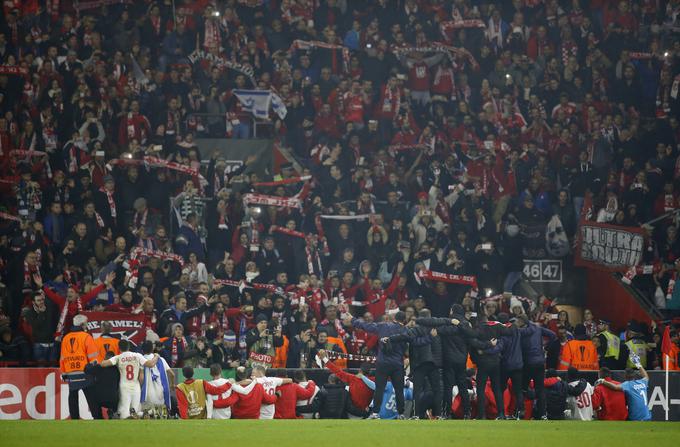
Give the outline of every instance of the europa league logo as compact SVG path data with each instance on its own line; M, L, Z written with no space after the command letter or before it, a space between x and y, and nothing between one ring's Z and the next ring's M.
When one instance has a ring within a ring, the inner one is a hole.
M71 354L74 354L74 350L75 338L72 338L69 340L70 344L70 350Z

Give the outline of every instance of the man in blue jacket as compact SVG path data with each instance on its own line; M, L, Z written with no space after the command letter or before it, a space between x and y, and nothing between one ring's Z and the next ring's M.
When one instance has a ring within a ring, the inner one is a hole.
M516 325L509 325L509 315L501 312L498 316L499 322L505 325L507 329L498 340L501 354L501 387L503 392L508 387L507 382L509 378L512 380L512 390L515 397L516 404L513 419L522 419L523 415L524 401L522 388L523 364L521 337L519 330Z
M404 378L403 360L407 347L407 342L390 342L388 338L394 335L406 333L405 323L406 317L404 312L400 311L395 314L394 322L367 323L348 314L342 322L347 326L351 326L377 335L380 339L378 354L376 364L375 387L373 412L368 419L380 419L378 412L382 405L385 388L388 378L392 381L397 402L398 419L404 419L404 394L403 390Z
M533 378L537 401L536 410L534 416L535 419L547 419L545 415L545 409L546 405L545 398L544 380L545 374L545 353L543 347L543 338L546 337L551 341L557 338L555 333L534 323L529 321L527 315L521 315L516 318L516 323L519 328L521 339L521 344L524 367L523 374L523 383L522 388L525 393L527 392L529 383Z

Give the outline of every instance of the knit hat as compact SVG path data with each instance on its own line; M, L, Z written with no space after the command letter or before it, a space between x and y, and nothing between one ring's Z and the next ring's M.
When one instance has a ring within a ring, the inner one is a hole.
M258 314L256 318L256 324L260 323L262 321L268 321L268 319L266 315L262 314Z
M229 330L224 334L223 339L226 342L236 342L236 338L235 333L231 330Z

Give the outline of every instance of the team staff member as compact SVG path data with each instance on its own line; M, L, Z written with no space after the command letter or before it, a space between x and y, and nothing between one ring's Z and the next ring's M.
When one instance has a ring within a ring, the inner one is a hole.
M193 380L194 370L192 366L186 366L181 369L186 381L176 386L176 395L179 414L182 419L206 419L207 415L206 403L207 399L206 394L217 395L225 393L231 389L230 382L220 386L213 386L208 382L201 379Z
M77 314L73 319L73 329L62 340L60 362L60 368L64 381L68 382L69 388L69 395L68 399L69 411L72 419L80 419L78 399L78 391L82 389L88 401L89 408L95 408L94 398L91 394L88 388L92 381L84 372L85 367L88 363L96 361L98 357L98 351L93 338L87 331L87 317L81 314Z
M523 379L523 389L525 393L528 391L530 380L534 382L537 400L536 409L534 416L535 419L547 419L545 415L546 405L544 384L545 368L545 357L543 345L543 340L546 336L551 342L557 338L555 333L534 323L528 321L527 315L521 315L516 318L516 323L520 329L524 368Z
M592 398L592 407L597 413L597 420L604 420L625 421L628 416L628 411L626 405L624 392L611 389L601 383L595 386ZM599 369L599 379L605 381L609 382L615 385L620 385L620 382L616 381L611 378L611 372L608 368L604 367Z
M452 389L455 384L460 391L467 388L466 362L468 358L469 349L467 340L476 334L465 317L465 309L459 304L452 304L450 312L450 319L444 318L417 318L417 324L423 326L436 327L442 344L444 383L444 403L443 412L448 414L453 400ZM471 407L469 393L460 393L463 410L463 419L471 419Z
M360 365L360 371L355 375L345 372L332 362L330 362L325 350L319 350L317 354L324 366L337 376L338 379L348 385L349 389L349 401L347 407L349 418L362 418L368 416L368 408L373 397L373 391L366 385L362 379L363 376L368 376L371 368L371 364L365 362Z
M597 383L615 391L624 391L628 408L628 420L635 421L651 421L651 413L648 406L648 400L647 396L648 392L649 377L645 369L640 363L639 357L633 355L633 359L636 369L626 369L626 381L618 385L611 382L600 379Z
M351 326L377 335L381 339L376 363L375 388L373 412L368 419L380 419L378 412L381 407L388 377L393 384L397 405L398 419L404 419L404 378L403 359L408 345L404 342L389 343L388 337L398 334L402 334L406 332L405 324L406 316L404 312L400 311L395 314L394 322L367 323L360 319L354 318L349 314L342 322L347 326Z

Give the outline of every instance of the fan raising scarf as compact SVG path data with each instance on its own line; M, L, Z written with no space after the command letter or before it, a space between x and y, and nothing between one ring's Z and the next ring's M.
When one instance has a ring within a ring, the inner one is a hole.
M65 321L68 314L69 304L68 300L65 300L65 302L61 312L55 334L55 337L61 337L63 334ZM77 310L76 314L81 313L83 309L81 301L79 295L75 301L76 306Z
M305 251L307 260L308 270L309 274L315 274L314 265L314 260L316 259L318 265L321 266L320 260L317 251L312 249L312 238L317 236L312 234L306 235L303 233L295 230L291 230L285 227L272 226L272 231L288 235L289 236L301 238L305 241Z
M422 279L434 281L438 281L455 284L467 285L472 287L471 296L476 297L478 293L478 288L477 281L475 276L467 275L448 274L448 273L439 272L428 270L422 270L416 274L416 279Z
M341 50L342 54L343 62L343 68L345 72L349 71L350 52L348 48L341 45L336 45L318 41L311 41L295 40L289 49L289 53L293 54L292 53L296 50L311 50L317 48L327 49L332 50Z
M183 353L187 348L187 343L185 338L181 336L181 340L178 342L177 336L172 338L171 354L171 358L172 366L176 366L179 359L179 343L183 344L182 345Z
M117 217L117 211L115 202L113 196L114 193L103 187L100 187L100 192L104 193L106 196L108 204L109 205L111 218L115 221Z

